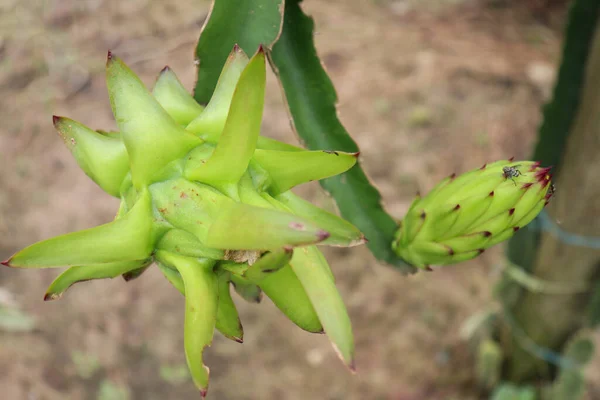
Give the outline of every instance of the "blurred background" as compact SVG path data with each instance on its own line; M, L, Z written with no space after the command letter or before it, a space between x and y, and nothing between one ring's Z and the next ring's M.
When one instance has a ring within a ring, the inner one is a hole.
M304 10L316 19L316 46L338 90L340 118L361 147L361 158L368 174L381 191L387 209L400 220L418 190L425 193L442 177L472 169L486 162L509 157L528 158L535 141L541 106L550 97L560 53L568 2L541 0L304 0ZM106 50L116 52L151 87L159 71L168 64L190 90L195 78L193 50L210 4L200 0L0 0L0 258L5 259L19 248L48 237L101 224L113 219L119 201L106 195L80 170L52 127L52 114L68 116L96 129L115 129L104 80ZM260 305L250 305L235 295L245 331L243 346L217 335L205 358L211 369L210 399L273 399L465 400L486 398L475 385L474 358L460 331L468 317L494 306L492 287L498 278L502 249L499 245L474 261L408 277L377 263L366 247L346 249L324 248L353 321L356 342L358 375L352 376L339 361L325 336L309 334L295 327L265 298ZM77 284L60 301L42 302L46 287L57 274L56 270L26 271L1 268L0 283L0 397L11 400L98 399L188 399L199 397L188 375L183 349L183 297L155 270L149 270L140 279L127 283L120 279ZM295 144L276 79L270 74L264 121L264 134ZM600 399L600 361L597 356L588 371L588 399ZM298 191L322 207L333 209L333 202L316 186L307 185Z

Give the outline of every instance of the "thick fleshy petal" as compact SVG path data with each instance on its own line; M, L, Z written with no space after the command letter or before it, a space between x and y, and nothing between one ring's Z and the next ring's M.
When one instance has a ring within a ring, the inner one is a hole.
M2 264L12 267L25 268L40 268L118 262L144 259L150 256L154 248L156 232L154 232L152 225L152 214L150 194L145 190L139 198L135 206L122 218L101 226L56 237L34 244L18 252Z
M121 185L129 170L129 158L124 144L120 138L113 137L99 133L71 119L54 116L53 121L56 129L84 172L107 193L118 198Z
M185 126L200 115L204 108L199 104L195 100L189 92L185 88L171 69L167 66L161 72L154 86L152 93L158 102L173 119L178 124Z
M235 89L226 122L221 135L214 151L208 160L195 165L191 163L187 163L185 174L188 179L204 182L218 188L222 188L228 185L235 185L244 174L254 153L260 132L264 102L266 78L265 55L262 46L257 53L250 61L242 73Z
M185 130L174 121L146 88L143 83L125 64L122 60L109 53L107 64L107 83L111 105L118 126L129 155L133 184L137 189L153 182L154 176L170 162L182 157L193 148L200 144L201 140Z
M114 278L126 273L148 266L152 261L151 257L150 259L108 263L102 264L96 264L84 266L74 266L69 268L57 277L48 288L45 295L44 300L52 300L59 299L69 287L76 283L96 279L103 279Z
M156 254L157 261L177 269L183 279L185 294L185 311L184 344L187 361L194 382L204 398L208 389L209 369L203 363L203 353L205 348L211 345L215 328L218 303L218 286L217 277L212 270L213 261L206 259L197 259L175 255L171 253L161 251Z
M326 178L343 173L356 164L358 153L352 153L321 151L298 151L290 152L286 151L264 150L257 149L254 154L254 158L270 175L273 181L269 191L275 195L287 191L293 187L308 182Z

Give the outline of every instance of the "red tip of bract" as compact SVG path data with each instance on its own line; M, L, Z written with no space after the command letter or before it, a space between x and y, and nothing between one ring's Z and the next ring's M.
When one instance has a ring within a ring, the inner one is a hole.
M10 267L10 263L11 259L7 259L7 260L0 262L0 264Z
M491 191L489 194L490 197L493 197L494 195L494 191Z
M522 189L528 189L534 184L532 183L526 183L522 185Z
M233 51L236 52L237 52L241 49L240 48L239 44L235 43L233 47Z
M170 68L168 65L164 67L160 72L161 74L166 72L170 70Z
M514 161L515 157L514 156L510 158L507 160L510 162Z
M53 124L55 125L60 121L61 117L54 115L52 116Z
M353 360L349 363L348 367L351 372L351 373L356 374L356 368L355 361Z
M479 250L479 255L480 255L485 252L485 249L479 249L478 252Z
M206 398L207 394L207 391L209 390L205 389L201 389L200 392L202 398Z
M460 209L460 204L457 204L453 209L453 211L456 211Z
M451 256L455 254L454 250L453 249L449 247L448 250L448 255L449 255Z
M360 154L360 152L356 152L351 154L356 158L358 158Z
M452 173L449 178L451 180L452 180L456 177L456 173Z
M233 339L237 342L239 343L243 343L243 339L238 337L234 337Z
M317 232L317 237L319 241L322 241L330 237L330 233L326 231L322 230Z
M431 272L433 271L433 267L432 269L430 266L426 266L424 267L426 271Z
M257 53L263 53L265 52L265 48L264 48L263 44L260 44L258 48Z
M489 237L493 234L489 231L484 231L483 234L484 237Z
M107 62L113 59L113 53L109 50L108 49L107 56Z
M46 293L44 296L43 300L46 301L50 301L59 299L61 296L60 294L50 293Z
M509 211L509 215L512 216L514 214L515 210L515 208L511 208Z
M517 225L516 227L513 227L513 231L516 232L520 229Z
M487 167L487 163L486 163L479 169L483 170Z
M549 173L551 169L551 167L546 167L548 168L540 168L540 169L536 171L535 175L534 175L538 182L543 183L544 185L550 181L551 177Z
M533 163L530 169L530 171L534 171L539 167L541 163L539 161L535 161L537 162L534 162L534 165Z

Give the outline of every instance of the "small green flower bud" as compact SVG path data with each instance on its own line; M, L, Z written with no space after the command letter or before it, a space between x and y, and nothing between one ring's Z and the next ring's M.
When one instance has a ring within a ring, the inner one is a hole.
M418 197L410 207L396 235L393 247L397 254L408 262L419 268L427 268L432 264L443 265L468 260L480 254L486 249L509 238L520 228L526 225L536 217L552 196L550 168L541 168L538 163L529 161L515 162L509 160L496 162L458 176L453 175L445 179L423 198Z

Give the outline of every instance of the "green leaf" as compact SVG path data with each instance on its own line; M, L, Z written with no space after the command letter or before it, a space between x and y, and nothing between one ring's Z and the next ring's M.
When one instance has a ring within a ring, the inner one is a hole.
M302 13L299 0L288 0L285 5L284 25L281 36L274 46L271 55L271 63L281 82L296 131L310 149L339 150L349 152L358 152L358 148L338 119L336 107L337 96L331 81L322 66L315 49L313 39L313 20ZM403 272L412 272L416 270L404 262L393 252L391 246L397 226L393 218L384 211L381 204L381 196L375 187L371 184L358 163L345 174L320 181L321 185L334 197L344 218L356 225L365 235L368 240L368 247L377 258L395 266Z
M201 104L207 104L211 98L222 68L232 48L237 44L248 54L254 53L261 44L269 49L280 33L283 15L283 0L248 0L242 1L214 0L211 11L202 30L196 50L196 58L199 63L198 78L194 93L195 99Z

